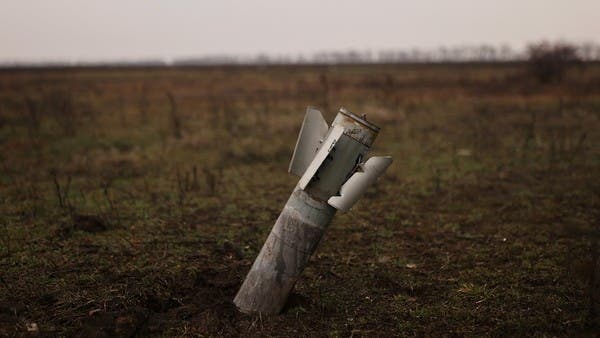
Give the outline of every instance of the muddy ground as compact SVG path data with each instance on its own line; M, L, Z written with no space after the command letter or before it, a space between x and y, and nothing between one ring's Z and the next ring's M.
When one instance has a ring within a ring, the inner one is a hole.
M600 262L598 255L600 227L600 65L573 68L562 82L539 84L521 63L498 65L444 65L92 69L0 70L0 336L42 335L49 336L399 336L551 336L598 335L600 307ZM249 316L238 313L231 301L297 180L286 170L307 105L319 106L330 122L341 105L383 127L372 154L392 155L396 161L384 176L349 213L337 215L281 316Z

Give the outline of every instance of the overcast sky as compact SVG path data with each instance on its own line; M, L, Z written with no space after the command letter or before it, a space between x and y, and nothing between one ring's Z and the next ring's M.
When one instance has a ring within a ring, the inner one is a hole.
M265 53L274 55L302 53L306 55L320 51L368 50L426 48L487 43L495 45L508 44L515 48L522 48L526 42L563 39L575 42L600 42L600 0L436 0L387 1L381 0L347 1L313 0L288 1L282 0L237 1L229 0L173 0L169 1L149 0L0 0L0 62L63 61L69 62L150 59L171 60L177 58L219 54L250 55Z

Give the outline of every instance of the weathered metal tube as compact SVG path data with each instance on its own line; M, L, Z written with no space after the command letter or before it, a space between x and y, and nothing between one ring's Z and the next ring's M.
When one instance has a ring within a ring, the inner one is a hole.
M297 281L335 214L336 210L325 202L314 199L309 194L297 188L291 195L281 213L234 300L239 310L245 313L254 313L275 314L280 312L283 308L290 292Z

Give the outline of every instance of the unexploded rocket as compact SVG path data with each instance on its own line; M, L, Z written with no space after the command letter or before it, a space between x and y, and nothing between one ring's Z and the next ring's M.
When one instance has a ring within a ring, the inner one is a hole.
M318 109L308 107L297 141L289 168L289 172L300 177L299 181L283 209L235 298L234 302L240 311L247 313L275 314L281 312L289 294L321 239L337 210L347 211L389 166L392 161L390 156L365 158L380 128L341 107L330 128Z

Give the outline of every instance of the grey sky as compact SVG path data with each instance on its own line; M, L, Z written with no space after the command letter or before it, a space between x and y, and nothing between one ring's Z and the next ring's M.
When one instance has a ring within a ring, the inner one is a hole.
M190 0L109 0L95 1L73 0L0 0L0 62L47 61L84 61L154 59L166 59L221 54L309 54L320 51L357 49L362 50L400 49L487 43L495 45L506 44L519 48L530 41L563 39L578 42L600 42L600 1L596 0L520 0L491 1L487 0L389 1L379 0L357 1L304 0L295 2L280 0L239 1L227 0L214 1Z

